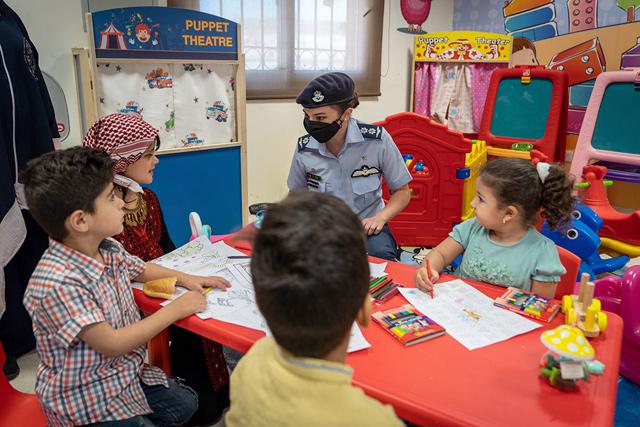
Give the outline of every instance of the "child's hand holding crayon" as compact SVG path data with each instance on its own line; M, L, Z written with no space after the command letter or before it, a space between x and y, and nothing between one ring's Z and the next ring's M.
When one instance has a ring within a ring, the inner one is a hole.
M418 268L416 273L415 280L417 288L424 292L429 293L433 299L433 286L439 279L439 272L431 268L430 261L428 257L423 264Z

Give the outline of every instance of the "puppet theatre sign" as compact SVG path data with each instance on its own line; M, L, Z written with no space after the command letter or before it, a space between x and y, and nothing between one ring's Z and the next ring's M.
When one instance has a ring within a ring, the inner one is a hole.
M237 60L237 45L238 41L237 24L223 18L187 9L156 7L137 7L106 10L93 13L91 17L92 21L96 53L97 58L170 58L197 59L206 53L207 59L230 60Z

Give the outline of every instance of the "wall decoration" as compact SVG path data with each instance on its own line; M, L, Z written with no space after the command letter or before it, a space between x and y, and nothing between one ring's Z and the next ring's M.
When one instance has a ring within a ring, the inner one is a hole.
M416 34L423 34L422 24L426 21L430 13L431 5L431 0L400 0L401 12L403 17L408 24L408 28L398 28L398 31L405 33Z
M552 69L563 70L569 72L570 90L568 117L569 149L574 146L579 133L595 78L602 72L640 65L640 26L638 9L640 0L506 0L455 0L453 28L463 30L482 30L508 34L518 37L526 37L535 43L537 61Z

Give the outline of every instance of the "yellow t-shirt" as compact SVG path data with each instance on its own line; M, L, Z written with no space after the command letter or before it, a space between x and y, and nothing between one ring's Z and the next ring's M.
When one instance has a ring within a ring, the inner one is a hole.
M303 426L310 427L342 426L401 427L405 425L395 415L392 408L366 396L362 390L351 385L352 369L346 365L312 358L295 358L277 345L273 337L265 337L257 342L241 360L232 374L230 389L231 405L225 419L226 427L273 427Z

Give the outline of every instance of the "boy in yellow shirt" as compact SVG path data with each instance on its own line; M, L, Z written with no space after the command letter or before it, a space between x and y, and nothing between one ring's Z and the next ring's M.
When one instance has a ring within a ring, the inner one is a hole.
M257 342L241 360L231 376L231 406L225 420L227 427L294 426L404 426L390 407L379 403L351 385L352 369L344 363L352 324L354 320L364 327L369 324L371 305L368 294L369 272L365 239L359 219L344 202L331 195L306 192L293 192L283 201L268 208L262 227L255 238L251 264L251 270L257 303L273 335Z

